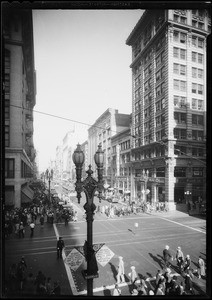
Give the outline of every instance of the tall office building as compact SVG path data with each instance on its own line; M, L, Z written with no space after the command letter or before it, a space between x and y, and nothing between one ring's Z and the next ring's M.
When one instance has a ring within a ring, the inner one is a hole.
M134 137L132 145L133 189L133 197L137 197L138 193L145 197L147 190L149 199L153 202L159 200L169 202L169 209L175 209L178 202L188 203L191 199L194 203L200 197L205 201L206 181L206 102L207 80L206 75L207 63L206 59L207 43L207 37L211 30L211 17L207 10L178 10L146 10L126 40L126 44L132 47L132 90L133 94L132 105L132 133Z
M32 179L34 173L35 157L36 155L33 142L33 109L36 99L36 87L34 61L33 26L32 19L32 10L7 8L3 5L3 55L4 59L3 78L4 84L3 99L5 114L4 120L5 124L5 205L20 207L22 203L32 201L33 193L28 186L28 182Z
M130 114L123 114L119 113L117 109L109 108L95 121L95 122L88 130L88 164L92 164L91 165L94 172L94 176L96 176L97 169L94 162L94 156L98 148L98 145L101 144L104 156L103 179L106 185L111 185L112 174L111 165L111 137L117 133L118 133L125 129L129 128L130 120Z

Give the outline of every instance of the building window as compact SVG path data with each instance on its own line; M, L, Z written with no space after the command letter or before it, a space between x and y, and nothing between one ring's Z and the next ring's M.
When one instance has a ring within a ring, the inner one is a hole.
M178 31L174 30L174 35L173 33L174 40L175 42L186 43L186 34Z
M197 37L196 36L192 36L192 46L197 46Z
M203 139L203 131L197 130L192 130L192 139L195 140L202 141Z
M180 146L174 145L174 154L178 156L185 155L186 155L187 149L185 146Z
M202 69L198 69L198 78L203 79L203 70Z
M165 167L158 167L160 168L156 168L156 177L165 177Z
M174 63L173 66L173 71L175 74L182 75L186 75L186 66L184 65L182 65Z
M10 105L9 100L6 100L5 98L5 119L9 119L10 117Z
M203 100L196 99L192 98L192 109L197 110L201 110L202 112L203 108Z
M198 54L198 63L203 64L203 55L199 53Z
M174 128L174 138L179 139L186 139L186 129L182 129Z
M196 52L192 52L192 61L195 62L196 62L197 58L197 53Z
M198 48L203 48L204 44L204 40L202 38L198 38Z
M199 69L195 68L192 67L192 76L193 78L197 78L197 77L201 79L203 79L203 69Z
M179 90L185 92L186 90L186 81L182 81L174 79L174 85L173 85L175 90Z
M174 118L176 122L176 123L181 124L186 124L186 113L184 113L174 112Z
M186 168L184 167L174 167L174 177L186 177Z
M138 87L136 86L140 85L141 81L141 76L140 74L137 78L136 76L134 83L134 87Z
M5 125L5 147L9 147L10 145L10 129L9 125Z
M5 159L5 178L14 178L15 176L15 159Z
M178 96L179 95L174 95L174 106L179 108L186 107L186 97Z
M193 167L192 170L192 177L203 177L203 168L199 167Z
M199 156L203 157L204 156L204 152L202 148L192 148L192 156Z
M203 115L198 115L192 114L192 124L195 125L204 125L204 120Z
M194 83L192 83L192 93L197 93L201 95L203 94L203 85L198 84Z

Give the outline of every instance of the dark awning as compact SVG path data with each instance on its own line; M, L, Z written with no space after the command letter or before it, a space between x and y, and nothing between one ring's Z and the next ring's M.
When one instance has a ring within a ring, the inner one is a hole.
M31 202L33 199L34 195L34 191L28 187L26 184L23 188L22 186L21 193L21 202L24 203Z

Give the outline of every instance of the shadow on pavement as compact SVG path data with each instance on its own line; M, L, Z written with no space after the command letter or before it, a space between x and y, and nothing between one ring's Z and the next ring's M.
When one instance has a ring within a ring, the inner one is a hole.
M116 282L117 279L116 276L118 274L115 266L110 262L109 263L109 264L111 268L112 274L113 272L113 276Z
M163 266L161 261L162 260L158 258L151 253L149 253L150 257L157 263L158 263L161 269L163 268ZM159 255L158 254L158 256L159 256Z

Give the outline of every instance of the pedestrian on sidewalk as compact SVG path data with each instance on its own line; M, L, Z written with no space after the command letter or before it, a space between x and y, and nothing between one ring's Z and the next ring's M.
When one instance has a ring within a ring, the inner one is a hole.
M183 268L184 259L184 255L181 249L182 248L178 246L177 249L175 260L176 260L178 268L179 268L180 272L182 272Z
M45 285L46 289L47 295L51 295L53 290L52 282L51 281L51 277L48 277Z
M203 278L206 274L205 269L205 263L201 256L199 256L198 261L198 278L202 278L203 275Z
M41 228L44 228L44 216L42 214L40 217L40 222Z
M146 278L147 277L145 277L141 279L141 283L139 285L137 289L138 293L139 296L143 295L143 296L147 295L147 289L146 291L147 287L147 286L145 282Z
M193 285L192 278L193 280L193 275L190 269L187 269L185 272L185 291L191 294L193 294Z
M185 273L187 269L188 270L190 268L191 262L190 255L187 254L185 259L184 266L184 271Z
M23 227L23 222L20 222L19 227L19 238L24 238L25 232L24 225Z
M137 279L137 273L135 269L135 266L131 266L131 272L128 274L130 279L131 286L131 290L135 289L136 288L135 283Z
M42 272L41 269L40 272L39 270L35 280L36 290L36 294L41 295L43 291L43 288L41 287L45 286L46 277L45 276Z
M62 251L65 246L64 242L62 238L63 237L59 237L59 240L57 242L57 256L58 260L60 258L62 258Z
M166 245L164 250L163 251L164 267L166 267L166 268L170 266L170 260L173 260L173 257L169 249L169 247L170 246Z
M163 288L162 284L158 284L160 285L158 287L155 295L165 295L164 291L163 293Z
M115 287L113 292L113 296L120 296L121 294L121 290L119 289L118 284L115 284Z
M34 232L35 224L33 220L30 224L30 228L31 232L30 237L33 237L34 236Z
M155 293L157 289L161 280L161 279L163 276L162 270L158 270L156 274L155 289Z
M29 273L27 277L26 276L25 289L25 295L26 295L30 296L35 295L35 289L34 278L32 273Z
M23 256L22 257L19 263L18 264L17 268L17 272L16 276L19 283L19 289L22 291L24 287L23 288L24 282L26 278L27 265L25 260Z
M121 256L119 256L118 272L117 277L117 284L121 283L120 282L121 279L123 283L124 282L125 282L124 274L125 274L124 270L124 266L123 257Z

